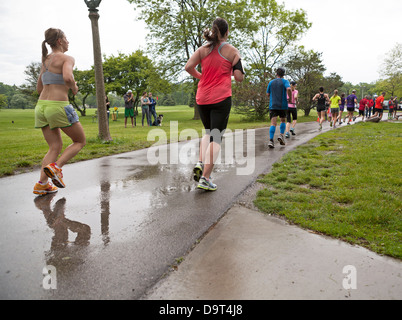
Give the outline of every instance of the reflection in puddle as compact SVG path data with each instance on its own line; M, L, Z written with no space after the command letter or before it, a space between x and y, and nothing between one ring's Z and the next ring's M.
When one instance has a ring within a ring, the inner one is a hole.
M56 194L49 194L44 196L39 196L34 199L35 206L40 210L41 210L46 220L47 225L53 230L54 234L51 241L50 249L45 252L46 264L55 266L58 271L65 270L71 272L76 267L84 262L85 254L85 248L89 245L91 236L91 229L88 225L65 218L66 199L62 198L56 201L52 208L51 204Z

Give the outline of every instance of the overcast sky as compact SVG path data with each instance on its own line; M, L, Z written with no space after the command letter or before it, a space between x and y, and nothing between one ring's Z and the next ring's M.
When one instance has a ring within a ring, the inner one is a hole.
M402 42L401 28L402 14L402 0L339 0L331 2L320 0L288 0L284 2L287 9L302 8L308 13L308 21L314 25L300 41L305 47L323 53L323 60L328 73L337 72L345 82L349 81L355 84L376 81L380 76L378 72L384 59L385 54L391 50L397 42ZM89 69L93 63L93 55L91 26L84 0L0 0L0 82L19 85L25 82L24 69L32 62L39 62L41 58L41 44L44 39L44 31L50 27L60 28L64 31L70 43L68 54L75 58L77 68L81 70ZM134 6L126 0L102 0L99 9L100 16L99 23L102 53L108 55L116 55L120 52L128 54L138 49L146 49L145 37L147 32L145 24L141 21L135 21L139 12L134 10Z

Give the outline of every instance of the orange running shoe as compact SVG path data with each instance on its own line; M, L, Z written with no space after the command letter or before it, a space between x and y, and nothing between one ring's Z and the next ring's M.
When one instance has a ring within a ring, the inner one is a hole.
M65 188L65 185L62 178L63 178L62 169L58 168L55 163L52 163L44 167L44 171L47 176L52 179L52 181L57 187L61 188Z
M33 193L36 194L40 195L44 195L57 192L58 190L58 188L54 186L51 182L49 182L45 185L43 185L39 183L36 183L34 187Z

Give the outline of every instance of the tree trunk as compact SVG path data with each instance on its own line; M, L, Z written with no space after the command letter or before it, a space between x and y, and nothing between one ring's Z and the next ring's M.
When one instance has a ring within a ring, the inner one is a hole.
M89 17L91 21L92 26L93 46L94 55L95 77L96 93L98 113L98 118L99 138L104 141L111 141L112 139L110 135L109 130L107 115L106 103L104 81L102 61L101 52L99 32L98 24L99 14L96 12L90 11Z

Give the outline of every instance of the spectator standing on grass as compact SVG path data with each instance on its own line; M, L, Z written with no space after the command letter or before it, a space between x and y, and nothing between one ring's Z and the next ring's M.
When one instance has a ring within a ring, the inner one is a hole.
M45 31L45 39L42 43L42 65L39 77L37 83L37 91L40 95L35 110L35 128L41 128L44 137L50 149L43 158L39 181L35 184L33 194L43 195L56 192L60 188L64 188L65 184L63 180L62 167L78 153L86 145L86 139L84 131L77 114L73 107L69 102L68 93L70 89L75 96L78 92L78 87L73 75L73 70L75 62L74 58L65 54L68 51L69 43L63 31L59 29L50 28ZM71 138L72 142L62 153L63 144L61 131ZM47 44L51 47L52 52L48 54ZM51 178L55 186L47 180Z
M150 116L153 116L154 120L153 122L156 122L157 118L157 115L155 107L156 107L156 100L152 97L152 93L150 91L148 94L148 99L150 103L149 106L150 124L151 126L152 124L152 117Z
M388 106L389 110L388 115L388 119L392 119L394 110L394 98L395 97L391 96L388 102Z
M132 90L128 90L126 94L124 95L125 109L125 129L127 126L127 118L130 117L131 119L132 126L133 128L135 124L136 125L136 121L134 113L134 95L132 94Z
M146 116L146 121L148 126L150 126L150 120L149 107L150 103L148 98L147 96L147 92L143 92L143 94L141 98L142 117L142 126L144 126L144 119Z
M110 102L106 94L105 95L105 100L106 104L107 116L108 124L109 124L110 108Z
M217 18L213 23L211 29L205 30L203 35L207 42L206 44L196 50L187 63L185 67L186 71L195 78L199 79L196 101L200 116L202 122L206 133L200 142L199 159L193 170L194 176L194 180L198 182L197 188L209 191L213 191L217 190L216 184L212 183L210 176L221 147L221 141L229 119L232 101L232 87L231 76L233 75L236 81L241 82L244 78L244 74L239 51L233 46L227 43L229 32L229 26L225 19L221 18ZM196 68L200 63L202 72L200 73Z
M398 99L396 96L394 99L394 111L393 118L396 118L396 116L398 108Z
M398 108L398 97L395 96L394 99L394 105L393 114L392 118L395 118L396 116L396 115Z

